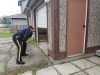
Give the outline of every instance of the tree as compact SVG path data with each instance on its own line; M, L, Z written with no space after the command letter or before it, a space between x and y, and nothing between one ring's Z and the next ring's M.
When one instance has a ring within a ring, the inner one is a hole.
M4 18L3 19L2 24L4 24L4 31L5 33L5 28L8 27L9 21L8 19Z
M5 18L3 18L3 22L1 23L5 24L9 24L9 20Z

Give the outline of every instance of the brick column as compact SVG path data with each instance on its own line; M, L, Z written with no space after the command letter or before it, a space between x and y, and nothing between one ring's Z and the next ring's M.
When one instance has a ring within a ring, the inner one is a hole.
M66 53L64 52L59 52L59 0L51 0L51 27L52 35L51 33L52 41L52 50L48 50L50 57L51 57L55 60L58 60L66 57Z

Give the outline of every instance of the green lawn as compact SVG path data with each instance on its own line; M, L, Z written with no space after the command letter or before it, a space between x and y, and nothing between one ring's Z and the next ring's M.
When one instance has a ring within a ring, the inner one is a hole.
M4 28L0 28L0 32L4 30Z
M8 32L10 33L0 33L0 38L2 38L13 37L11 36L15 33L12 32Z

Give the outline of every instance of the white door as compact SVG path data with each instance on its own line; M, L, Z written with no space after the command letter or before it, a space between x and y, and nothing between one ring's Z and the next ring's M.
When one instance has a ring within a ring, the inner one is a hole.
M46 5L44 5L40 7L36 10L36 28L37 40L38 42L38 28L47 28L47 14Z

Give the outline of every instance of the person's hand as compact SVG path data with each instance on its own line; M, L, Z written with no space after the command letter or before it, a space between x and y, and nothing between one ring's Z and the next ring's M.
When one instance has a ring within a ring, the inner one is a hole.
M35 32L35 28L34 27L33 32Z
M30 30L33 32L35 32L35 28L34 28Z

